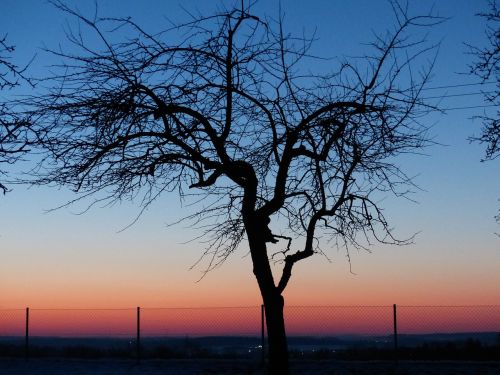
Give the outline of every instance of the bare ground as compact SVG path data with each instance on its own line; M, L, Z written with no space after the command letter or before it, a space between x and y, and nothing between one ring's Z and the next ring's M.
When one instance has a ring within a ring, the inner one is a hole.
M129 374L134 375L157 375L162 374L185 375L216 375L264 375L265 371L254 362L235 360L146 360L138 364L130 360L116 360L112 359L100 360L37 359L31 359L27 361L23 359L5 359L0 359L0 375L23 375L40 374L63 375L82 375L86 374L107 375ZM343 375L455 375L500 375L500 362L427 362L421 361L415 362L405 361L397 364L384 361L365 361L361 362L349 361L320 360L316 361L292 361L291 368L294 375L312 374Z

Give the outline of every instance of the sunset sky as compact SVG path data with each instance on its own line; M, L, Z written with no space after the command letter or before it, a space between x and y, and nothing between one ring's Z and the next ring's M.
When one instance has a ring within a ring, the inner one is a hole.
M434 12L450 19L429 30L429 41L441 43L428 96L446 96L440 101L443 108L471 107L428 116L428 124L434 124L431 134L436 144L425 150L425 155L404 157L398 161L420 187L408 200L388 196L382 204L396 233L405 239L418 231L414 244L402 247L383 245L373 246L371 253L352 250L350 265L343 249L330 248L327 254L330 261L318 255L297 264L285 294L286 305L485 305L500 304L500 236L500 226L493 220L500 206L500 160L480 163L485 147L468 141L468 137L479 132L480 122L471 117L497 109L476 107L485 105L482 96L469 94L495 89L495 85L450 87L479 82L477 78L466 74L472 60L464 43L483 46L485 22L474 14L487 9L487 0L416 1L410 1L410 13L426 13L434 5ZM0 198L0 308L95 308L241 306L258 306L261 302L246 245L242 246L223 265L200 280L204 263L190 269L203 251L203 245L196 241L184 243L198 234L184 225L167 226L189 211L174 194L164 195L145 212L137 223L122 231L140 212L139 202L125 202L109 207L95 207L85 214L77 215L86 206L80 204L50 212L46 211L73 199L74 195L64 188L32 188L11 184L12 191ZM281 0L286 30L297 35L316 33L315 54L328 57L357 56L367 52L366 43L373 39L373 32L383 32L394 24L389 2L381 0L332 1L322 0ZM65 47L64 28L76 22L43 0L1 0L0 35L7 33L10 43L16 45L15 60L20 66L35 56L28 73L41 77L55 60L40 49L44 46L54 48ZM147 30L158 31L165 25L165 17L176 22L187 19L184 9L210 15L222 1L110 1L99 1L99 14L105 16L130 16ZM278 2L261 0L253 7L258 15L278 16ZM67 1L85 14L94 14L92 1ZM29 163L21 163L10 172L12 177Z

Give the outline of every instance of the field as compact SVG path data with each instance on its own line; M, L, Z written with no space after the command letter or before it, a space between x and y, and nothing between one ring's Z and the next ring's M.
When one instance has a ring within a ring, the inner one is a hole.
M264 375L265 371L253 362L255 361L210 359L204 360L149 360L143 361L139 364L132 360L108 359L104 360L58 359L31 359L27 361L23 359L5 359L0 359L0 373L4 375L29 375L40 374L65 375L69 374L76 375L92 374L101 375L116 375L120 374L141 375L173 374L180 375L216 374L227 375ZM301 360L292 362L292 374L297 375L309 374L348 375L388 375L392 374L403 375L495 375L500 374L500 362L487 362L403 361L396 364L389 361L370 361Z

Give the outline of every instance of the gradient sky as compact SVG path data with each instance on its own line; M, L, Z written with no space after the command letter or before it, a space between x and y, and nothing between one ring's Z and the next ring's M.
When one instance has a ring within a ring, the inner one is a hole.
M0 198L0 308L39 307L99 307L103 308L193 306L239 306L260 305L260 298L246 247L242 246L222 267L210 273L198 283L203 266L190 269L202 252L203 246L197 243L181 244L197 234L184 226L166 227L186 212L175 195L164 196L148 209L137 223L123 232L118 232L132 221L140 209L134 202L102 208L95 208L83 215L76 215L83 206L66 208L48 213L44 212L74 198L68 190L14 186L13 191ZM435 123L431 134L439 144L426 149L426 155L401 158L400 162L422 189L410 197L418 203L389 197L383 203L392 224L401 238L419 232L413 245L402 247L376 245L371 253L353 251L350 266L343 250L331 249L328 253L331 263L319 256L308 259L296 265L285 295L287 305L386 305L394 303L415 305L500 304L500 238L493 233L500 231L493 218L498 211L500 192L500 160L481 164L485 147L467 142L467 137L478 132L480 123L470 119L488 109L451 110L445 115L428 116L428 124ZM382 32L392 25L393 16L388 2L381 0L334 1L316 0L282 0L286 28L293 33L316 33L318 40L312 52L327 57L359 55L367 49L362 43L371 42L373 31ZM410 1L410 11L423 14L433 6L436 13L450 20L430 30L429 39L441 43L431 86L436 87L478 82L476 78L464 75L471 60L463 43L484 44L484 21L474 15L487 8L487 1L448 0L444 1ZM8 33L10 43L17 45L15 59L21 64L36 55L29 72L35 75L43 74L51 60L39 48L45 45L54 48L65 45L63 26L75 23L44 0L1 0L0 33ZM100 14L107 16L131 16L149 31L161 30L166 17L174 21L186 19L180 4L190 10L198 8L204 15L214 10L219 1L110 1L98 1ZM482 96L446 97L441 104L444 108L483 105ZM476 93L481 87L466 87L429 90L428 96ZM255 5L256 14L278 15L278 2L262 0ZM83 12L93 12L93 2L69 1Z

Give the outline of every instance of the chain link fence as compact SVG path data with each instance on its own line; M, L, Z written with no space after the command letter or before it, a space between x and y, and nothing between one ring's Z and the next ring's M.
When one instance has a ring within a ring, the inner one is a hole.
M262 306L243 307L93 309L0 309L0 356L51 356L97 358L101 357L146 358L248 358L263 361L265 354L265 321ZM291 357L357 359L449 359L500 360L500 305L483 306L285 306L285 317Z

